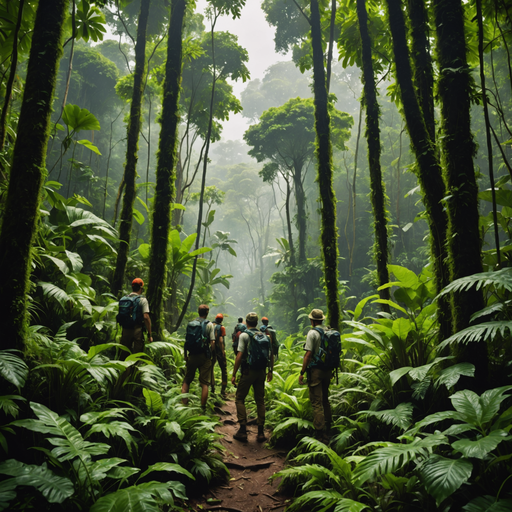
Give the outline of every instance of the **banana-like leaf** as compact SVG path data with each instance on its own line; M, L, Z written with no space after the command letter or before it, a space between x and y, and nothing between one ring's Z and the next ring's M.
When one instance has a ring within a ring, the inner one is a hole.
M0 463L0 474L7 475L13 477L10 481L15 483L16 486L29 486L34 487L40 491L49 503L62 503L74 493L73 483L67 478L55 475L44 463L40 466L25 464L14 459L10 459Z
M467 512L510 512L512 509L512 499L498 499L492 496L487 495L483 496L480 496L474 499L462 508Z
M16 350L7 349L7 350L0 350L0 376L8 382L20 389L24 387L27 378L29 373L29 369L25 362L17 355L22 353Z
M420 468L419 472L426 489L434 498L438 506L448 497L470 478L473 468L472 463L464 458L456 459L450 459L437 455L432 455Z
M488 435L480 438L474 441L469 439L461 439L451 444L453 448L468 458L474 458L483 459L487 454L491 452L503 441L512 439L512 437L507 438L508 434L505 430L494 430Z
M372 416L380 420L389 425L396 426L405 431L410 425L412 420L413 405L410 403L401 403L394 409L375 411L364 411L357 413L366 416Z

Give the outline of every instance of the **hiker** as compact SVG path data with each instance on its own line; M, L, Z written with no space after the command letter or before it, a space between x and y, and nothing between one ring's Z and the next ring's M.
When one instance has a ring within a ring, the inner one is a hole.
M221 372L222 379L221 384L221 395L224 399L226 395L227 379L227 370L226 361L225 342L226 332L225 328L222 324L223 320L223 314L219 313L215 318L214 330L215 336L215 348L214 357L211 370L211 385L212 393L215 392L215 383L214 370L215 362L218 362Z
M150 313L148 300L142 295L143 291L144 283L141 278L135 278L132 282L132 292L119 301L119 313L117 316L117 321L122 327L122 334L120 343L126 347L133 353L144 352L144 326L148 334L149 343L153 341L152 334ZM127 356L124 350L120 356L120 360L125 360Z
M238 345L240 334L245 331L248 327L243 323L243 319L244 318L240 317L238 318L238 322L236 325L232 334L232 348L236 359L236 356L238 352Z
M260 327L260 331L268 335L272 343L272 352L274 357L274 361L278 359L279 348L279 344L277 340L277 336L276 332L270 324L269 326L269 319L266 317L262 317L261 322L262 320L262 324Z
M320 365L316 357L319 352L323 334L326 329L323 325L323 321L325 317L322 310L314 308L308 316L310 320L312 328L308 333L304 347L305 353L302 368L300 372L299 381L300 386L304 384L304 375L307 371L307 383L309 390L309 397L313 412L313 420L315 431L315 437L320 440L327 441L326 428L329 429L331 425L332 417L330 405L328 398L329 386L332 376L332 369L319 368Z
M209 311L209 306L203 304L198 307L198 313L199 317L195 320L188 323L186 331L186 339L184 347L184 356L186 363L186 372L182 387L182 393L188 393L191 384L195 377L196 370L199 370L199 381L201 388L201 406L205 411L210 383L212 364L212 358L215 348L215 342L214 325L207 318ZM188 405L188 398L183 398L182 403Z
M265 385L265 379L271 383L272 376L273 359L270 338L257 329L258 317L256 313L252 312L246 316L247 331L241 333L238 340L238 351L235 361L231 383L236 386L236 377L237 371L241 366L241 375L236 394L235 401L238 421L240 426L238 431L233 438L242 441L247 441L247 414L245 404L245 400L252 386L257 409L257 422L258 428L257 441L262 442L267 439L264 433L265 413L264 391Z

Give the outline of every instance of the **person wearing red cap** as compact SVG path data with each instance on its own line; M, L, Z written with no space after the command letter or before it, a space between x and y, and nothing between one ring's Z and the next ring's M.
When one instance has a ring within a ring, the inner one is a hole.
M215 383L214 370L215 362L218 362L221 372L222 379L221 384L221 395L224 399L226 397L227 377L227 370L225 346L225 342L224 342L226 334L225 328L222 324L223 320L223 314L220 313L216 315L214 328L215 338L215 349L212 367L211 388L213 393L215 390Z
M142 296L144 284L143 280L140 278L135 278L132 282L132 292L128 296L140 296L139 303L142 314L142 321L133 328L129 328L123 327L120 343L128 348L133 353L144 352L144 344L143 325L145 325L148 335L149 342L153 342L152 334L150 313L148 300ZM127 356L125 355L123 359Z

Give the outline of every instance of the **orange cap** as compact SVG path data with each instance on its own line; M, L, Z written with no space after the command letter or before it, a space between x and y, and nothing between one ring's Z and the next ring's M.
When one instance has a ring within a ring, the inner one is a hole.
M140 278L136 278L132 281L132 285L139 284L137 285L144 286L144 283L142 279Z
M262 316L261 321L265 322L263 321L268 321L268 318L267 317L263 317Z
M223 315L224 314L220 313L216 315L215 320L219 320L222 321L223 319Z

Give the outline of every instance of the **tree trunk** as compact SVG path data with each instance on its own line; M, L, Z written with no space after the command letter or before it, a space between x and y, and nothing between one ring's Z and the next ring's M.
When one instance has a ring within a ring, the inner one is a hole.
M437 57L440 76L438 83L438 90L441 102L441 114L443 137L441 142L449 200L446 202L450 224L448 243L450 254L451 279L457 279L483 271L481 257L481 241L479 229L478 193L473 160L476 148L471 132L470 119L471 72L467 63L463 8L460 0L433 0L437 38ZM472 287L471 290L453 295L454 328L459 331L469 326L471 315L484 307L483 292ZM487 381L487 353L485 341L466 344L460 353L460 358L475 365L476 385L484 389Z
M374 73L372 62L371 41L367 24L368 23L365 0L357 0L357 9L362 45L362 59L364 90L364 102L366 106L366 136L368 148L368 154L370 178L371 198L373 208L375 240L374 252L376 261L379 287L389 282L388 263L388 248L387 225L385 201L385 194L380 161L381 149L379 119L380 109L378 104ZM384 300L390 300L389 287L379 291L380 298ZM381 309L389 313L390 309L388 304L381 304Z
M111 285L111 292L116 296L121 296L124 285L125 271L129 253L133 218L133 208L136 192L136 187L139 135L141 123L141 115L144 86L146 35L150 4L150 0L141 0L140 10L137 29L137 38L135 48L135 64L134 81L127 135L126 163L124 174L125 188L123 198L123 204L120 218L119 235L120 241L114 274Z
M302 264L306 262L306 249L307 227L306 200L302 180L302 164L300 163L294 166L293 176L295 196L297 208L297 226L299 234L298 241L298 265Z
M408 0L408 10L411 28L412 52L414 67L414 81L416 88L419 102L430 137L431 141L435 142L435 128L433 86L434 81L433 76L432 61L430 49L427 12L425 2L425 0Z
M290 205L291 189L290 184L287 178L285 180L287 185L285 206L287 223L288 239L290 251L290 263L291 267L296 265L295 256L295 250L294 246L292 228L291 224Z
M445 196L445 187L435 148L429 136L413 85L411 68L407 46L404 17L401 7L401 0L386 0L389 11L389 24L392 36L395 59L397 80L400 88L405 120L418 166L417 176L423 193L423 200L427 213L431 238L430 243L437 291L440 292L449 282L449 271L446 263L447 259L446 242L448 220L442 201ZM450 303L448 299L441 299L438 304L438 318L440 326L440 338L445 339L452 334Z
M186 0L172 0L171 7L171 17L169 26L167 56L161 118L161 129L157 159L156 185L151 236L151 248L149 274L147 294L149 301L155 327L154 332L161 334L164 326L163 311L163 291L166 281L166 268L168 257L168 241L171 222L171 212L170 205L174 202L175 190L174 179L175 181L176 150L178 138L179 110L179 98L182 68L182 35L186 4Z
M41 187L43 179L53 97L55 89L59 63L62 53L62 40L63 28L68 2L64 0L40 0L37 10L26 77L25 87L18 125L17 139L14 148L12 164L4 214L0 236L0 260L4 273L2 285L5 292L0 295L0 303L4 318L0 343L0 349L13 348L23 350L26 338L27 316L27 297L29 290L29 279L31 268L31 247L38 219Z
M341 320L341 311L339 297L338 272L338 255L336 213L336 200L332 180L333 175L332 160L332 146L330 136L330 119L328 111L328 103L322 45L322 38L318 0L311 0L311 31L313 55L314 81L315 124L316 136L316 155L317 159L319 191L321 206L321 217L322 221L321 238L323 259L328 322L333 329L339 329Z

